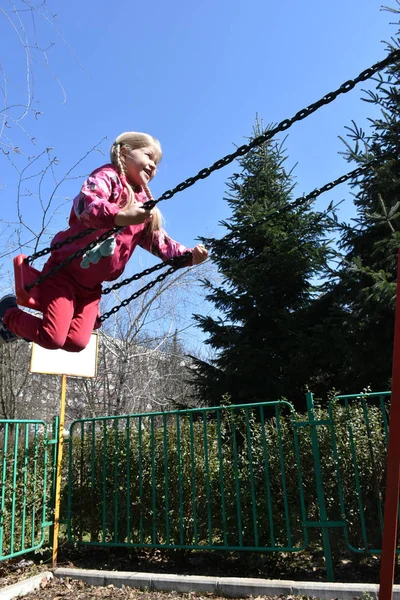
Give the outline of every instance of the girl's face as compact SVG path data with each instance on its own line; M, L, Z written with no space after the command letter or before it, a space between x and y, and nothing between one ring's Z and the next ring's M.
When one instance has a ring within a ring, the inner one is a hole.
M154 145L150 145L135 149L130 149L124 146L121 150L125 160L125 168L127 177L131 184L142 186L147 185L152 180L156 173L156 168L160 158L160 149Z

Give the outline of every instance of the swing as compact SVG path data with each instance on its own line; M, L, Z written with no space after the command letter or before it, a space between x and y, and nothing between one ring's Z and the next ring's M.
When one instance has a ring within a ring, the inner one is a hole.
M50 252L51 247L29 257L23 254L18 255L13 259L14 267L15 288L17 303L22 306L42 312L40 300L40 290L37 284L39 279L43 280L67 264L73 259L82 256L84 251L93 250L98 243L107 239L116 229L107 232L91 243L82 250L71 256L44 276L29 264L29 261ZM103 294L107 294L125 285L170 265L169 270L144 286L129 298L123 301L120 306L115 307L104 315L98 317L98 325L112 314L149 289L179 268L184 266L191 253L187 252L183 256L173 258L158 264L116 284L108 288L103 289ZM346 181L358 176L376 163L384 159L387 155L383 155L325 185L321 188L317 188L307 195L299 197L290 204L261 219L241 228L242 231L253 228L264 223L274 215L280 214L294 207L300 206L317 197L321 194ZM58 244L58 247L83 236L79 234L74 238L70 238ZM227 240L237 235L237 229L223 237Z
M284 132L296 122L302 120L321 107L334 101L338 95L349 92L356 84L369 78L388 65L398 60L400 56L400 50L396 50L383 60L364 71L356 79L345 82L340 88L300 111L292 118L283 120L276 126L254 139L250 144L242 145L234 152L215 162L211 167L201 170L197 175L189 178L174 188L165 192L156 200L151 200L143 204L145 208L152 208L159 202L170 198L178 192L185 190L195 184L198 180L207 178L212 172L229 164L235 159L244 155L252 149L271 139L277 133ZM121 228L116 227L100 237L56 267L44 276L29 264L28 257L22 254L14 258L14 271L16 295L18 304L30 308L41 310L39 289L36 284L39 276L42 280L74 259L95 248L98 243L108 238ZM331 189L336 185L345 181L352 176L357 176L365 169L378 160L383 160L383 155L357 169L320 189L316 189L307 197L300 197L295 201L299 204L310 198L315 198L323 192ZM172 260L146 270L102 292L106 293L161 268L167 264L174 264ZM93 229L89 229L56 245L52 249L58 248L93 231ZM133 295L136 297L164 278L165 273ZM123 301L121 305L103 315L103 319L117 311L122 306L126 306L127 301ZM30 261L51 251L50 247L39 253L32 255L29 259ZM263 219L250 225L252 227L265 221ZM134 298L131 297L128 302Z
M41 272L31 266L28 261L29 257L23 254L19 254L13 259L15 286L15 292L17 304L25 307L34 309L42 312L40 300L40 288L36 285L39 279L43 280L52 273L58 271L63 265L59 265L44 276ZM170 266L168 270L136 292L131 298L122 302L120 306L114 308L101 317L99 312L95 328L100 327L102 321L119 310L122 306L126 306L129 301L139 296L160 281L180 267L182 267L192 253L187 252L179 257L172 258L145 270L108 288L103 289L103 294L107 294L131 282L139 279L163 268ZM73 255L66 261L68 262L77 255Z
M13 258L16 300L18 304L28 308L32 308L41 311L40 298L40 291L38 286L29 287L37 280L40 275L39 271L30 265L27 261L27 255L21 254Z

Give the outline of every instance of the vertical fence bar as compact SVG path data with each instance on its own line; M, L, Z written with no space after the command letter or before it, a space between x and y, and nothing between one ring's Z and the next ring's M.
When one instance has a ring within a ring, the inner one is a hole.
M25 427L24 445L23 474L23 494L22 517L21 545L21 550L25 550L25 536L26 520L27 498L27 481L28 459L29 437L29 426L26 422Z
M41 535L41 539L40 544L42 544L44 540L45 536L45 530L44 532L46 514L48 502L47 486L48 474L48 464L49 460L48 455L48 433L47 426L44 426L43 449L43 485L42 500ZM57 483L54 498L56 503L57 493ZM53 525L55 526L55 514L53 521ZM56 531L57 537L57 544L58 542L58 534ZM61 476L60 478L59 484L61 484ZM57 504L53 505L56 506ZM54 545L53 550L54 552Z
M3 446L2 465L1 493L0 514L0 556L4 555L3 554L4 527L5 512L6 486L7 460L8 445L9 429L9 425L7 422L5 425Z
M381 409L382 419L385 435L386 445L388 444L389 434L389 429L387 416L386 411L385 403L383 395L379 395L379 404Z
M54 511L56 499L57 473L57 460L58 442L59 420L59 416L54 416L52 422L52 439L51 464L51 482L50 501L50 505ZM49 529L49 546L51 546L54 535L54 517L53 522ZM38 457L37 448L36 446L35 453Z
M208 444L207 419L205 411L202 412L203 420L203 435L204 445L205 467L206 490L207 506L207 516L208 534L208 538L209 544L212 544L212 523L211 506L210 483L209 459Z
M246 433L247 443L247 449L249 465L250 483L251 490L252 508L253 528L254 538L254 542L255 546L258 546L258 532L257 513L255 492L254 477L253 461L252 456L252 449L250 428L249 417L249 409L245 408Z
M190 412L189 418L190 440L191 469L191 482L192 498L193 520L193 534L194 542L197 546L198 540L197 510L196 475L195 470L196 465L195 461L194 442L193 414Z
M80 464L79 462L80 470L80 491L79 496L80 500L79 513L80 520L79 525L79 540L81 543L83 538L84 518L84 507L86 503L86 498L84 498L83 490L84 484L84 464L85 454L84 450L85 436L85 425L84 421L81 421L80 432Z
M152 498L152 543L155 544L157 540L157 518L156 495L156 482L155 459L155 434L154 415L150 415L151 423L151 476Z
M346 520L345 501L343 480L342 469L341 469L339 453L336 437L334 423L334 401L332 400L329 405L328 412L329 418L331 422L330 428L331 434L333 454L335 465L336 477L338 488L338 494L340 509L340 513L345 522L344 531L345 539L348 545L350 545L348 533L348 529Z
M15 511L17 483L18 461L18 453L19 431L19 423L16 422L14 432L14 443L13 466L12 489L11 516L11 529L10 550L10 554L13 554L14 550L14 546L15 538L14 540L15 528Z
M31 517L32 521L31 528L31 546L34 547L35 533L36 501L37 479L37 473L38 451L38 425L36 422L34 427L33 448L33 491L32 506ZM52 500L54 499L55 487L55 473L52 480ZM53 464L56 462L53 460ZM54 501L52 505L54 506Z
M290 515L289 510L287 493L286 478L284 456L282 440L282 434L281 419L279 405L275 405L275 411L276 423L278 438L278 449L280 465L281 475L282 490L283 494L284 508L286 527L287 542L290 546L292 542L291 538L290 523Z
M139 536L140 544L143 544L143 482L143 472L142 461L143 457L142 455L143 451L142 444L142 418L143 417L139 416L138 421L138 458L139 480L139 505L140 509L139 532Z
M375 498L380 526L381 532L383 529L383 521L382 502L382 498L379 489L378 479L376 469L376 464L372 440L372 434L369 417L369 413L365 399L363 396L362 401L363 413L366 426L368 444L369 452L371 459L371 463L373 479L373 489L375 496Z
M182 546L184 542L183 517L183 492L182 469L182 460L181 445L180 422L180 416L179 411L176 415L176 424L177 448L178 477L179 499L179 541Z
M226 547L227 545L227 532L226 509L225 500L224 477L224 468L222 447L221 432L221 412L219 409L217 412L217 438L218 448L219 470L220 491L221 495L222 526L223 542Z
M96 446L95 442L96 440L96 425L95 421L92 421L91 426L91 465L90 494L91 498L90 515L91 522L90 527L90 533L91 541L95 541L95 522L94 518L95 500L95 468Z
M238 462L237 448L236 435L236 429L234 412L232 410L232 443L233 447L234 467L234 472L236 495L236 504L237 522L238 530L239 546L243 546L243 534L242 527L241 508L240 485L239 481Z
M296 458L297 474L299 493L301 516L302 522L305 523L306 519L306 507L304 491L303 480L301 465L300 446L297 428L295 415L293 410L291 407L291 420L293 431L293 440ZM305 547L307 547L309 542L308 539L308 532L307 528L303 525L303 542Z
M73 484L72 479L73 451L73 437L74 423L72 423L69 430L69 437L70 441L69 448L69 456L68 479L68 490L67 513L67 529L68 539L72 542L72 530L71 526L72 512L72 506Z
M353 460L356 489L357 499L359 511L359 515L361 527L361 531L364 547L366 548L368 547L368 543L366 526L364 514L364 509L363 496L360 483L360 477L358 465L357 456L354 440L353 429L351 423L351 416L349 408L349 404L347 399L345 399L345 407L347 411L348 421L347 429L349 433L351 454Z
M118 485L119 473L118 465L119 451L119 431L118 426L120 421L116 419L114 421L114 484L114 541L117 542L118 540L118 517L119 495L119 489Z
M166 544L170 545L169 511L169 484L168 461L168 448L167 425L167 417L165 413L163 415L163 442L164 464L164 480L165 503L165 526Z
M260 407L261 427L262 438L263 454L264 468L265 478L265 484L267 497L268 515L269 523L270 539L270 543L273 547L275 543L274 524L273 519L272 500L271 493L271 485L269 471L269 460L267 444L266 440L265 427L265 421L264 408L263 406Z
M306 397L308 414L310 425L311 438L314 463L318 503L321 522L326 522L327 518L324 489L323 486L318 438L315 421L313 394L307 392ZM325 565L327 573L327 577L328 581L334 581L334 577L333 564L328 527L322 526L322 536L325 560Z
M107 496L107 422L105 419L103 422L103 484L102 507L102 541L105 542L106 538L106 512L107 504L106 500Z
M126 449L127 479L126 483L127 487L126 491L127 523L127 543L130 543L131 517L130 513L131 505L131 462L130 439L130 418L128 415L126 426Z

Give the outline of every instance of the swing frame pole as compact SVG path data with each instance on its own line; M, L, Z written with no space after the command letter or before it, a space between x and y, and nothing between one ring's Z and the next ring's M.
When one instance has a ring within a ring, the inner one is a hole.
M400 248L398 254L397 283L395 317L393 353L392 372L392 386L389 425L389 437L386 472L386 485L384 515L384 526L383 530L379 600L392 600L397 541L400 477L400 283Z

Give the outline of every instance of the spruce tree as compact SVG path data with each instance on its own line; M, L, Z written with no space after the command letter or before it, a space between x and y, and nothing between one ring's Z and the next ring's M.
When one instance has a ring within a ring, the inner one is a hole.
M286 156L281 146L274 140L253 149L239 161L240 172L230 178L227 185L228 191L226 199L232 211L232 216L224 224L229 233L221 239L207 238L202 240L211 250L211 255L222 278L218 286L206 280L207 297L220 316L215 317L195 315L198 325L208 336L206 342L215 351L215 357L209 362L197 360L197 385L203 400L209 404L219 404L227 393L235 404L279 399L285 397L299 404L304 400L304 393L312 367L308 362L307 342L307 311L318 289L316 283L331 254L325 237L330 226L325 214L313 212L310 203L286 210L292 199L294 183L291 173L285 171ZM257 122L252 136L260 135L260 127ZM252 228L248 225L265 218L265 222Z
M340 315L336 323L340 328L338 348L342 355L342 364L338 360L335 387L346 393L358 392L369 386L376 391L390 387L392 361L398 250L400 246L400 63L396 63L375 78L376 90L366 92L364 99L374 107L369 130L365 132L355 121L348 129L345 154L348 161L359 165L378 158L378 163L354 183L354 202L357 212L357 217L350 226L343 227L340 244L344 257L336 279L321 302ZM388 46L389 51L400 48L399 33Z

